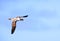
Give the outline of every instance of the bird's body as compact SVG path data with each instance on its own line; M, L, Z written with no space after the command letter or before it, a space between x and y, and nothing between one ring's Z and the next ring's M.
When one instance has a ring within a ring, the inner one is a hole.
M19 21L21 19L19 18L11 18L12 21Z
M19 21L23 21L23 18L28 17L28 15L24 16L18 16L15 18L10 18L8 19L12 21L12 27L11 34L13 34L16 28L16 22Z

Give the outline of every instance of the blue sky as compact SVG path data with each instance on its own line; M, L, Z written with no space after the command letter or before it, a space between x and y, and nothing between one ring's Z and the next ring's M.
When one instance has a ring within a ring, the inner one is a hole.
M58 0L0 0L0 20L1 18L0 23L0 41L60 41L60 1ZM15 31L13 35L11 33L11 27L12 29L11 25L11 21L8 20L8 18L12 18L18 16L23 16L24 15L30 15L26 18L25 18L23 22L21 21L17 22L17 26Z

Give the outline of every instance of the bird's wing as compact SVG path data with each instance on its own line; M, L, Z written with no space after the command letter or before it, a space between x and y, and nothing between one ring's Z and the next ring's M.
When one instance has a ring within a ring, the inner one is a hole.
M23 16L24 18L29 16L27 15Z
M13 34L16 28L16 21L13 21L12 24L11 34Z

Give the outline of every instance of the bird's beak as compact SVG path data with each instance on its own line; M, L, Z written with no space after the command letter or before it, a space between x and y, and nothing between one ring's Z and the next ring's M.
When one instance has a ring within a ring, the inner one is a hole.
M11 18L7 19L10 20L11 20Z

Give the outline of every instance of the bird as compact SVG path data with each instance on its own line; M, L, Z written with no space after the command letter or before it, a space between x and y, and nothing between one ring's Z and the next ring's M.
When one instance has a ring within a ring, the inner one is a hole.
M11 34L13 34L16 28L16 22L19 21L23 21L24 19L25 18L29 16L27 15L23 16L18 16L14 18L10 18L8 19L12 21L12 25Z

